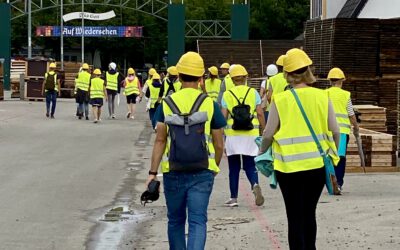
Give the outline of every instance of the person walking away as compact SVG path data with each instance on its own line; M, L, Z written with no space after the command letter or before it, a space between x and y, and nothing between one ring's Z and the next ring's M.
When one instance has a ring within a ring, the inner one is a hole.
M329 98L332 103L334 110L336 114L336 120L339 126L340 132L340 141L338 149L340 160L338 164L335 168L335 172L340 193L342 191L342 187L344 183L344 179L346 163L346 155L347 147L349 140L349 135L351 131L351 123L353 126L353 134L359 136L359 128L353 107L351 99L351 93L347 91L342 89L343 83L345 80L345 74L340 68L334 68L329 71L328 78L332 86L332 87L326 90L328 93Z
M286 55L282 55L277 59L276 63L278 70L279 73L270 78L270 83L268 88L267 99L270 104L273 97L273 96L282 92L287 88L288 84L284 76L283 71L283 61Z
M165 98L160 107L157 119L157 133L154 145L149 176L146 182L146 186L153 180L157 179L157 174L160 163L163 174L164 193L167 207L168 227L168 237L170 249L183 249L200 250L205 249L207 229L207 213L210 197L213 187L215 175L220 171L219 166L223 152L223 128L226 124L217 104L209 97L197 89L199 81L201 81L205 70L203 60L199 54L194 52L188 52L179 59L177 68L182 86L181 90ZM190 119L196 119L195 123L185 121L183 114L193 113ZM186 242L185 228L186 220L189 228Z
M145 96L150 99L148 100L150 101L149 108L149 114L150 120L152 124L152 128L155 129L156 124L154 119L154 115L158 106L161 102L163 94L163 90L162 85L160 81L160 76L157 72L152 76L152 80L148 85L148 87Z
M208 77L209 75L208 79L205 80L205 90L209 97L210 96L213 100L213 101L217 102L219 93L220 92L221 84L222 80L218 79L218 68L215 66L213 66L209 68L208 69L209 72Z
M42 84L42 96L45 96L46 100L46 117L51 117L51 119L54 119L55 110L56 110L57 97L60 93L61 86L60 85L60 80L59 80L56 72L55 71L56 67L56 63L50 63L49 68L49 72L45 73L44 80Z
M81 120L84 114L87 120L89 120L89 101L90 97L88 92L90 83L91 75L89 72L89 66L86 62L82 66L82 70L81 70L76 77L75 82L76 101L78 102L78 118Z
M170 95L180 90L182 85L178 78L178 72L176 66L172 66L167 69L167 74L163 81L163 89L164 89L163 93L163 97L169 96Z
M250 184L255 197L255 205L260 206L264 204L264 198L259 185L258 174L255 165L254 159L258 152L258 147L255 142L255 140L263 130L265 126L264 114L261 105L261 98L256 90L245 85L248 73L242 65L237 64L231 69L230 74L235 85L234 87L224 93L222 101L222 112L227 120L227 126L225 131L226 139L226 143L225 147L229 166L229 176L230 198L224 205L233 207L238 205L239 173L242 165Z
M128 112L126 116L129 119L134 119L135 111L135 105L137 101L141 100L142 97L140 83L138 78L136 77L135 72L133 68L129 68L128 71L128 75L123 82L124 89L124 93L126 97L127 101Z
M266 79L262 81L260 89L260 96L262 100L262 107L264 110L265 117L265 121L267 121L268 117L268 112L269 104L267 96L267 91L269 87L270 83L270 78L277 74L278 73L278 69L276 65L275 64L271 64L267 66L266 71Z
M328 152L335 166L339 160L336 147L339 143L339 128L335 119L335 113L326 91L307 86L316 81L310 68L312 61L305 52L299 49L291 49L287 53L283 63L285 77L294 89L274 96L270 109L269 118L264 132L259 154L265 153L271 145L274 156L274 168L276 175L285 204L288 224L289 249L300 249L315 250L317 229L316 216L316 208L325 183L325 172L323 158L320 153L297 103L294 94L298 95L300 102L324 152Z
M106 87L107 91L108 103L109 118L115 119L116 118L115 113L115 98L120 92L121 83L124 79L124 77L121 73L117 71L117 65L113 62L112 61L109 65L109 69L106 73Z
M101 74L101 70L99 69L95 69L93 73L93 78L91 79L89 91L90 91L90 104L92 105L92 109L94 118L94 123L98 123L101 119L101 109L103 105L103 99L105 98L107 102L107 94L104 80L100 78Z
M229 90L233 87L235 86L229 74L229 68L232 66L228 63L224 62L220 67L221 72L222 76L222 80L220 90L217 101L221 106L222 97L224 93L224 92Z

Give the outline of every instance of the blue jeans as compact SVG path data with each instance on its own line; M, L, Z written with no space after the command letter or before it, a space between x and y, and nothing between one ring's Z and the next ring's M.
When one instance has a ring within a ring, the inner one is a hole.
M251 185L251 189L253 188L254 184L258 184L258 174L256 169L254 160L255 156L241 155L230 155L229 157L228 155L229 173L229 184L230 188L231 198L237 198L238 196L239 182L239 176L242 163L241 164L241 159L242 157L243 164L243 168L249 181Z
M333 169L335 169L335 173L337 180L337 182L339 186L343 186L344 182L345 171L346 165L346 156L340 156L340 159L338 165ZM346 149L349 141L349 135L347 135L346 142Z
M45 93L46 99L46 113L49 114L50 112L50 104L51 106L51 115L53 116L55 112L56 107L57 93L56 91L48 91Z
M78 107L80 117L81 115L82 117L84 113L87 118L89 115L89 103L87 102L82 102L84 103L80 103Z
M156 112L157 109L155 108L150 108L149 111L149 117L152 124L152 128L154 129L156 124L156 122L154 118L154 116Z
M167 205L168 227L168 237L171 250L201 250L205 248L207 228L207 211L210 197L214 182L214 174L207 169L202 171L189 173L181 172L172 172L164 174L164 191ZM187 244L185 238L185 226L187 217L189 226Z

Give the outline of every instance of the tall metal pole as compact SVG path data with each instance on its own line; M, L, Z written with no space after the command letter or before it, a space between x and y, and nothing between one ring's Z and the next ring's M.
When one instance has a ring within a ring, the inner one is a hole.
M63 72L64 68L64 43L63 28L64 30L63 21L63 0L61 0L60 4L61 6L60 17L60 32L61 30L60 37L60 47L61 45L60 51L60 55L61 69Z
M81 47L82 56L81 54L82 58L82 63L84 63L84 0L82 0L82 22L81 20L82 24L82 39L81 43L82 49Z
M28 59L31 59L32 57L32 38L31 21L31 17L32 19L31 12L31 0L28 0Z

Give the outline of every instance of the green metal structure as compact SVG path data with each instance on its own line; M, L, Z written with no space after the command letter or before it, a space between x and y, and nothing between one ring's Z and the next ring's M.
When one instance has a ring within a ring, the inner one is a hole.
M3 63L4 89L6 90L10 90L10 66L11 60L10 62L11 50L11 9L9 4L5 3L0 3L0 55L0 59Z

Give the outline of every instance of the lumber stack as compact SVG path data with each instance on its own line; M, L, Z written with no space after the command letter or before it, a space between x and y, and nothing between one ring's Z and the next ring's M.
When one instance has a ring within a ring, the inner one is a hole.
M11 60L10 73L11 96L12 98L21 96L20 95L20 75L22 74L27 75L27 62L23 60Z
M382 132L387 132L386 121L386 110L385 108L372 105L354 105L354 109L358 112L360 113L360 117L359 117L361 121L359 124L359 126L365 129L367 129Z
M247 86L251 87L257 90L258 93L260 90L262 81L266 79L264 78L249 78L247 81Z
M381 19L380 22L380 74L400 74L400 19Z
M365 162L367 167L389 167L396 166L396 143L395 136L388 134L365 129L360 129L360 135L362 142L362 146L365 157ZM348 166L361 166L361 162L358 153L358 149L354 135L351 134L349 140L349 144L348 144L346 161Z
M335 67L339 67L347 73L355 76L362 75L365 77L372 77L376 76L378 64L379 34L379 19L326 19L324 20L311 20L306 23L305 32L305 43L304 48L313 61L315 68L315 73L320 76L325 77L331 68Z

